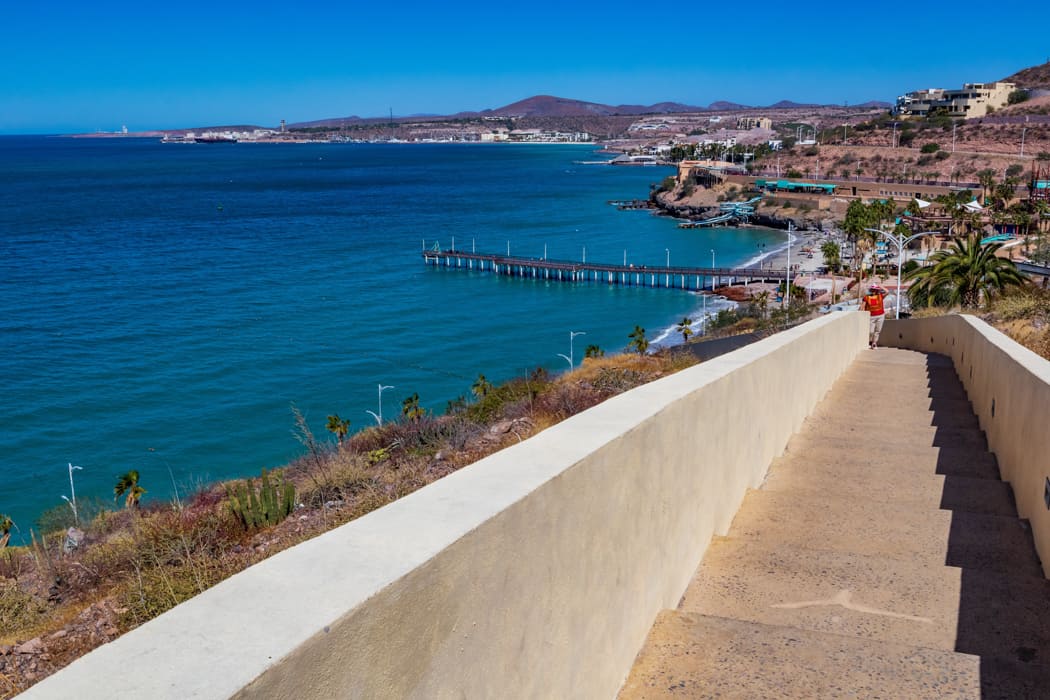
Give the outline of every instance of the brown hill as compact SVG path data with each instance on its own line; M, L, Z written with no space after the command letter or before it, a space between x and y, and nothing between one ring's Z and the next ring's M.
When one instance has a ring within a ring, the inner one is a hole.
M1050 89L1050 60L1047 63L1023 69L1008 77L1002 80L1014 83L1019 87L1029 89Z
M541 95L528 98L494 110L485 110L479 113L484 116L529 117L567 117L629 115L678 112L692 112L703 111L702 107L694 107L671 102L663 102L652 106L638 105L625 105L613 106L547 95Z

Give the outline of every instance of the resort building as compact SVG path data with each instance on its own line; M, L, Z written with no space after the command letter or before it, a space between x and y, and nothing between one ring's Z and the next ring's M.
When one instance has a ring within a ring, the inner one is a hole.
M1010 94L1017 88L1013 83L1003 82L975 83L966 84L960 89L949 90L934 88L910 92L897 98L896 105L897 115L924 117L935 111L942 112L948 116L967 118L983 117L992 109L997 109L1006 105Z
M739 117L736 122L736 128L741 130L762 129L772 129L772 120L767 117Z

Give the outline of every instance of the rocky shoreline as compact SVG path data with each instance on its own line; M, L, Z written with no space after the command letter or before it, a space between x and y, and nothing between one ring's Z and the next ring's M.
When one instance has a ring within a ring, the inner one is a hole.
M797 230L824 231L827 216L827 212L799 212L792 210L792 215L756 213L749 217L749 225L785 230L791 225ZM718 215L719 209L717 205L679 203L671 200L674 192L660 192L652 194L651 201L659 214L686 220L692 220L708 218Z

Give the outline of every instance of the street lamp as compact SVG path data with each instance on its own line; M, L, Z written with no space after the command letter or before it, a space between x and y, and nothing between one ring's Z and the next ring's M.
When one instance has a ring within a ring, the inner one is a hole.
M716 267L715 260L715 250L711 248L712 264L711 263L712 271L712 293L715 289L717 284L717 278L714 272Z
M788 300L790 295L791 277L791 249L793 226L793 221L788 221L787 240L787 249L786 278L785 293L782 298L782 307L786 308L788 305Z
M932 231L916 233L906 237L904 236L903 232L895 235L891 232L887 232L877 229L866 228L864 230L882 235L892 242L897 246L898 254L898 262L897 281L895 307L895 318L900 319L901 292L902 276L902 268L905 248L912 241L924 236L930 235L934 235L939 232Z
M570 372L574 367L574 363L573 359L574 355L573 350L573 341L576 336L581 335L585 335L587 332L574 332L570 331L570 352L568 356L558 353L559 356L568 361L570 368Z
M366 413L369 413L376 420L378 425L382 426L382 394L385 389L397 388L393 386L385 386L378 383L378 407L379 411L378 414L366 409Z
M73 474L73 470L82 470L82 467L68 463L70 485L71 489L71 499L63 495L61 496L70 506L73 512L75 525L79 525L75 493Z

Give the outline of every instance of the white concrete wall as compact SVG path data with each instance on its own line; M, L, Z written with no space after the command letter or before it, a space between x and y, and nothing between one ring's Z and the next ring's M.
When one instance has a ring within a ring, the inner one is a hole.
M980 319L965 314L939 317L886 322L879 343L943 354L950 356L986 435L990 450L996 455L1002 478L1011 484L1020 517L1029 520L1045 575L1050 576L1050 513L1044 501L1044 492L1050 473L1050 362L1023 347Z
M767 468L818 401L866 343L867 315L839 312L621 395L345 526L270 558L88 655L26 692L26 698L461 698L612 698L617 693L659 610L676 606L712 535L726 531L748 488L760 485Z

